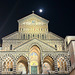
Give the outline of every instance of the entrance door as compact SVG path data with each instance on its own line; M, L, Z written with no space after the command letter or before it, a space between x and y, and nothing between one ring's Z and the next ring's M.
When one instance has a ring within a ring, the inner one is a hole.
M37 66L31 66L31 74L37 74Z

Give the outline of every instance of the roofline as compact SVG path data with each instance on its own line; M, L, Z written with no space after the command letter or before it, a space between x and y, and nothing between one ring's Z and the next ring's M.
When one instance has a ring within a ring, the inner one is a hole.
M58 37L63 39L64 41L64 38L50 31L49 33L51 33Z
M7 35L8 36L3 37L2 40L8 37L13 34L19 32L17 31L16 31L12 33Z
M19 47L35 39L31 39L29 40L28 41L23 43L15 48L14 49L14 50ZM35 38L37 40L43 43L52 48L56 50L55 48L51 46L46 43L39 40Z
M28 17L32 15L35 15L44 20L48 22L49 24L49 20L46 19L41 17L36 14L32 13L32 14L26 16L16 21L18 21L18 22L22 20L22 19L26 19Z

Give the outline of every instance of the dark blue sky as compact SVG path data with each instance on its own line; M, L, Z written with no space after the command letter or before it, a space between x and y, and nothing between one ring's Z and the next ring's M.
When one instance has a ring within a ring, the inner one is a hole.
M49 24L49 29L52 33L53 32L58 35L64 38L65 36L70 35L75 35L75 0L0 0L0 41L1 43L1 38L18 30L18 25L17 20L28 15L32 13L32 9L33 10L36 12L34 13L44 18L49 20L50 21ZM39 13L39 9L41 8L43 9L43 13Z

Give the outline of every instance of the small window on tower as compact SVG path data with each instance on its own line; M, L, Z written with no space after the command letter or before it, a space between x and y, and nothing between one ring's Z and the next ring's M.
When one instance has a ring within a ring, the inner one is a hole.
M23 36L23 39L25 39L25 33Z
M56 51L57 49L57 45L55 45Z
M44 39L44 35L42 35L42 39Z
M12 50L12 45L10 45L10 50Z

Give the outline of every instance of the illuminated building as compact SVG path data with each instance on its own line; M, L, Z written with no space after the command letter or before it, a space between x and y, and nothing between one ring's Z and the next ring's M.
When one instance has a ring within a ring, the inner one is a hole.
M48 25L49 21L33 13L23 18L18 20L18 31L15 32L9 35L2 38L2 50L0 52L0 73L3 74L14 74L12 73L18 74L22 73L23 74L48 74L49 71L51 75L52 74L56 74L54 73L63 74L69 74L73 69L73 72L75 67L74 65L75 59L74 61L75 57L75 49L72 45L72 44L75 45L74 39L75 41L75 36L67 36L65 39L53 33L48 31Z

